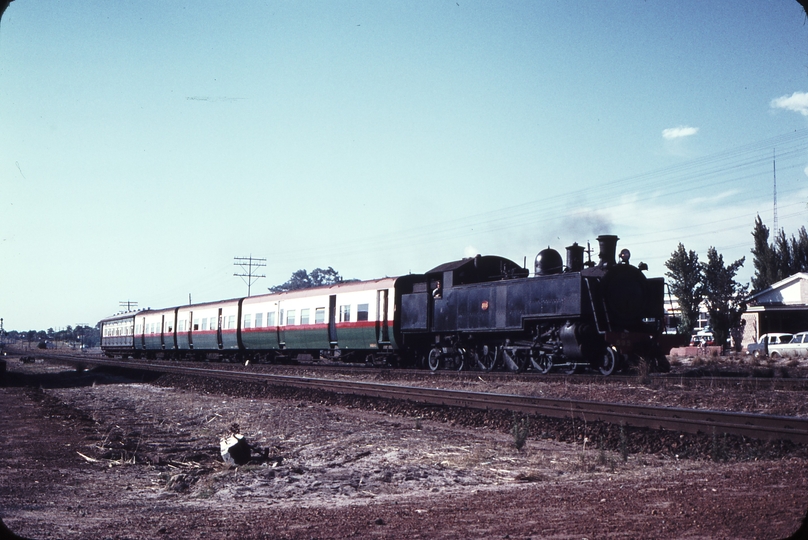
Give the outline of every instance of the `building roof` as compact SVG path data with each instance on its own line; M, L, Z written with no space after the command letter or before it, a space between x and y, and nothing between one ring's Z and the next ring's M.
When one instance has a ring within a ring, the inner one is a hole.
M749 297L750 302L756 305L777 306L808 306L808 273L800 272L786 278L776 283L764 290Z

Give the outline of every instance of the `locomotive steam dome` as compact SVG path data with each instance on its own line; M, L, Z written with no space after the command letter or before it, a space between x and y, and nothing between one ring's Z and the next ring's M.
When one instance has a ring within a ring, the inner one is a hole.
M558 274L563 271L563 263L561 255L555 250L549 247L539 252L535 260L535 275L547 275Z

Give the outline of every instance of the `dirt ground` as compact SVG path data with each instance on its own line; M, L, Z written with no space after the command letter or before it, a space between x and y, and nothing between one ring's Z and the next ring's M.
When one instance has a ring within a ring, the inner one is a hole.
M509 430L472 426L438 417L395 414L380 407L287 396L272 391L244 396L184 384L180 379L135 380L103 371L77 373L68 367L45 363L24 364L8 356L8 375L0 393L0 431L0 517L13 532L30 539L259 538L785 538L797 530L808 506L808 459L801 450L770 458L717 461L707 458L679 459L667 452L639 453L601 449L596 439L560 443L535 424L524 446L519 450ZM264 452L242 467L227 467L219 454L219 439L234 426Z

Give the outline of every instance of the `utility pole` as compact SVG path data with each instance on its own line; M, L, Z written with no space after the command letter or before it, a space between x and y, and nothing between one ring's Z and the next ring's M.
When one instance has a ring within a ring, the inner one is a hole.
M136 310L138 302L128 300L126 301L119 301L119 307L123 308L125 307L127 312L132 310L134 307Z
M251 285L260 278L267 277L264 275L256 275L253 273L254 269L266 266L266 258L254 258L250 255L249 257L234 257L234 265L238 266L242 269L243 273L237 273L233 276L241 277L248 287L248 298L251 294Z

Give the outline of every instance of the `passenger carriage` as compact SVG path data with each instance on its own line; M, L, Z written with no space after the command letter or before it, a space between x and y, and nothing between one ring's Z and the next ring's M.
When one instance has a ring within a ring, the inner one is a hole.
M279 355L294 355L303 354L355 360L374 360L391 354L398 347L394 335L396 277L376 280L349 282L323 287L214 302L116 315L101 321L102 331L107 338L102 347L107 355L166 357L172 356L197 358L210 357L271 359Z

